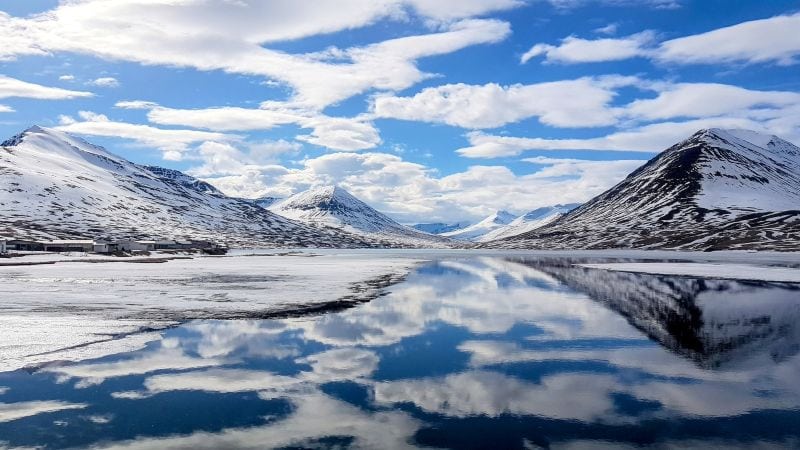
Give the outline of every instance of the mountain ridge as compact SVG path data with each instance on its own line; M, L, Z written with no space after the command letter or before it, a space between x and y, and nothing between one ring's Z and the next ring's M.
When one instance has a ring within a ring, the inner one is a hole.
M4 212L0 217L0 234L25 239L41 239L86 237L109 239L140 238L155 238L179 240L207 240L239 246L253 245L274 246L366 247L386 244L336 230L312 228L276 215L249 202L228 197L209 184L176 170L135 164L83 139L55 130L34 125L0 144L0 207Z
M780 138L745 130L724 130L711 128L698 131L687 139L670 147L633 172L620 183L545 227L508 239L494 242L493 246L509 248L663 248L694 250L743 249L800 250L800 148ZM762 147L742 137L747 137L767 146Z

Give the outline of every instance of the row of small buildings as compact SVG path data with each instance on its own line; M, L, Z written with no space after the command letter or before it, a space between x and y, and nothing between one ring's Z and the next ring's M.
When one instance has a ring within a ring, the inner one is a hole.
M216 244L205 241L181 241L159 240L118 240L112 241L98 240L62 240L40 241L8 239L0 238L0 254L10 251L53 252L78 252L108 254L123 252L128 253L161 250L213 250L221 247Z

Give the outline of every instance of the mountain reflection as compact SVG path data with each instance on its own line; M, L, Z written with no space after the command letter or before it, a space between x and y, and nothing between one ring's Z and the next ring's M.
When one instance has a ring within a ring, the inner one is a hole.
M263 321L200 321L178 327L140 351L81 363L47 367L32 374L17 372L0 376L0 446L128 448L251 448L306 447L408 448L421 447L546 448L658 444L678 447L757 445L792 447L799 442L800 374L800 293L796 285L740 282L622 273L576 267L571 260L485 258L445 259L422 266L387 295L352 309L322 316ZM13 415L14 405L29 409Z

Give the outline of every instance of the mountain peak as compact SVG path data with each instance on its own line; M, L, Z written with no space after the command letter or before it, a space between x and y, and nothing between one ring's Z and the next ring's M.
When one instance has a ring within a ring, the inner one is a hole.
M688 139L691 140L698 139L712 146L736 151L744 148L748 149L765 150L772 154L788 155L794 157L800 156L800 148L789 142L773 134L745 129L737 129L710 128L700 130Z
M334 228L339 228L355 234L361 234L380 239L397 242L405 242L414 245L442 245L443 239L430 235L402 225L380 212L374 209L339 186L325 186L301 192L268 207L268 210L290 219L315 225L322 225Z

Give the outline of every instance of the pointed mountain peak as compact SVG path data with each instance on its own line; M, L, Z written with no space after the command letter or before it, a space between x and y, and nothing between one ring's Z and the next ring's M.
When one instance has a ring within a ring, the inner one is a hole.
M47 134L48 129L41 127L38 125L34 125L2 142L0 146L7 147L11 147L19 145L22 142L29 136L35 134Z
M697 139L713 146L720 146L733 149L738 148L748 148L765 149L773 153L786 153L796 156L800 155L800 148L789 142L773 134L745 129L735 129L709 128L700 130L690 137L689 141Z
M42 133L47 131L48 129L45 128L38 125L33 125L24 131L24 133Z

